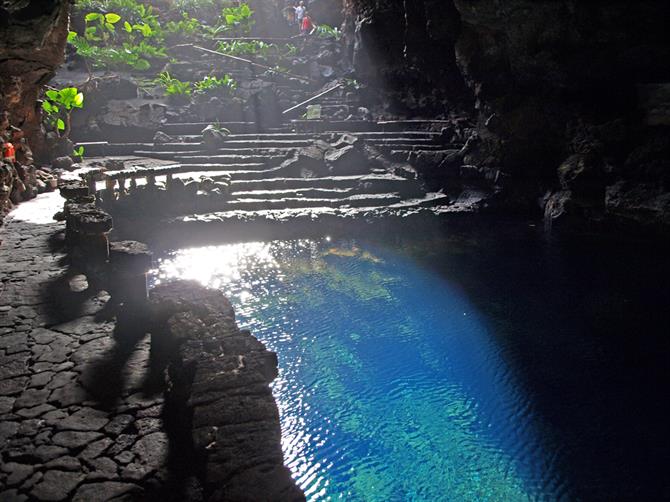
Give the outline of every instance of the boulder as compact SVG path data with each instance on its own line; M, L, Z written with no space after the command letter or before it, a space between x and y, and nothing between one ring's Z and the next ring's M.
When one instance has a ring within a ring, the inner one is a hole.
M219 148L223 146L229 133L229 131L225 129L217 127L213 125L209 125L201 131L202 137L202 141L205 146L210 150Z
M153 139L154 144L162 144L174 142L174 138L173 138L167 134L161 131L157 131L154 136Z
M52 166L54 169L71 170L74 163L73 159L69 156L58 157L52 161Z

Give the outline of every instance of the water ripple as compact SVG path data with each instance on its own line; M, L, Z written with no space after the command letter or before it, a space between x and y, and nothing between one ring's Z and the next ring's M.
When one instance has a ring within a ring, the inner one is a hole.
M310 500L416 501L420 500L499 501L558 499L565 495L562 479L553 473L560 453L547 454L536 436L533 406L515 381L514 373L501 356L507 342L493 343L494 331L458 288L426 271L404 256L387 249L362 248L357 244L294 241L244 244L181 250L162 260L154 274L155 281L189 277L226 291L235 304L240 322L280 356L280 375L272 386L279 407L282 424L282 444L287 465Z

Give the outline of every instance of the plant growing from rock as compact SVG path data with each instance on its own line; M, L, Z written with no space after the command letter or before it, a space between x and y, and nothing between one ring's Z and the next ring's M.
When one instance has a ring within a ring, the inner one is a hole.
M338 28L329 26L330 25L321 24L316 27L315 33L318 37L323 38L332 38L339 41L342 36L342 32Z
M168 99L176 103L189 101L188 100L193 91L193 87L191 82L180 80L171 76L169 72L165 71L159 74L156 80L156 84L163 88L163 90Z
M171 21L167 22L163 30L165 35L169 37L171 36L198 40L206 37L207 34L202 24L198 19L189 16L188 12L182 12L182 18L178 21Z
M71 113L76 108L83 108L84 98L84 94L74 87L68 87L59 90L53 89L46 91L45 95L46 99L42 103L42 109L45 113L46 122L56 133L59 138L68 138L71 130Z
M162 44L163 36L161 28L157 18L152 12L151 7L146 7L131 0L117 0L113 3L129 12L129 20L123 20L122 29L116 30L122 18L119 14L111 12L104 13L96 12L90 12L84 16L85 27L83 36L71 30L68 36L68 42L74 46L78 54L83 57L90 73L89 61L94 68L119 68L128 67L141 71L149 69L151 65L150 60L167 58L166 49ZM107 8L112 2L105 3L100 2L100 9ZM155 44L149 43L149 39L153 40Z
M73 150L71 157L72 157L78 161L82 161L84 157L84 150L85 152L84 146L80 145Z
M221 79L213 76L206 76L200 81L194 83L195 91L196 93L205 94L211 93L221 89L231 94L237 87L237 83L230 75L226 74Z
M223 33L238 36L244 36L249 34L254 23L253 16L254 11L245 2L237 6L231 6L223 8L219 21L218 26L210 30L210 35L215 36Z
M115 13L108 13L104 14L95 12L90 12L85 17L85 21L86 25L84 35L87 41L100 41L107 43L116 31L115 24L119 22L122 17Z

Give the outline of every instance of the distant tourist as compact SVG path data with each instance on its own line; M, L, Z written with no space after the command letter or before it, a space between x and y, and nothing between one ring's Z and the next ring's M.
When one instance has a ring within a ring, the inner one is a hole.
M283 9L283 13L289 26L294 26L296 23L296 7L292 6L293 5L288 5Z
M300 27L301 27L301 33L304 35L311 34L315 31L316 27L314 24L308 11L305 11Z
M303 0L301 0L294 10L295 10L295 19L298 25L302 32L302 24L306 10L305 4Z

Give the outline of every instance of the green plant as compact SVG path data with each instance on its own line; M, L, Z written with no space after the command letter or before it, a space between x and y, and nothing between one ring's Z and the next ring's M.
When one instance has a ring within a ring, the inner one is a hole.
M178 21L171 21L167 22L163 30L166 35L178 35L190 37L199 38L205 33L201 22L197 19L189 16L188 12L182 12L182 18Z
M78 160L83 160L84 154L84 150L85 152L84 146L81 145L79 146L73 150L72 157L76 157L80 159Z
M206 76L200 81L194 83L195 92L203 94L219 89L223 89L232 92L237 88L237 82L227 74L221 78L217 78L212 76Z
M295 55L297 52L297 47L292 44L284 44L283 46L258 40L235 40L231 41L221 41L218 45L217 49L221 52L233 55L255 55L259 56L278 55Z
M74 87L68 87L59 90L53 89L47 90L45 94L46 98L42 103L42 108L46 115L46 120L59 137L64 138L68 138L71 128L71 113L76 108L83 108L84 98L84 94Z
M156 82L159 86L163 87L164 91L167 96L189 96L192 92L192 86L191 82L185 81L181 81L173 77L166 71L159 73Z
M160 36L161 32L158 16L154 14L153 8L135 0L77 0L75 7L75 15L82 12L89 11L105 13L115 12L133 26L137 24L141 25L146 24L152 31L153 36Z
M101 41L105 43L108 42L115 32L115 24L119 22L122 17L115 13L110 13L104 14L95 12L87 13L84 19L86 24L84 35L85 38L90 41Z
M186 13L193 17L197 17L199 19L216 19L219 15L224 7L234 6L234 4L228 0L174 0L173 4L173 8L170 13Z
M322 24L317 26L315 32L318 37L323 38L333 38L338 41L342 36L342 32L338 28L329 26L329 25Z
M248 35L255 21L252 19L253 13L248 4L243 3L238 6L231 6L223 8L217 27L210 30L210 35L215 36L223 33L239 35Z
M362 85L355 79L348 78L344 78L343 80L343 84L346 89L357 90L361 89Z
M68 35L68 42L74 46L78 54L92 64L94 68L118 68L127 66L137 70L148 70L151 66L150 59L161 59L168 58L164 47L150 44L145 39L157 36L157 32L146 22L131 24L127 21L123 22L123 32L116 32L116 24L120 22L121 18L118 14L112 13L103 14L92 11L85 16L86 26L83 37L72 30ZM146 13L144 6L140 4L138 13ZM137 34L141 35L142 39L138 41Z

